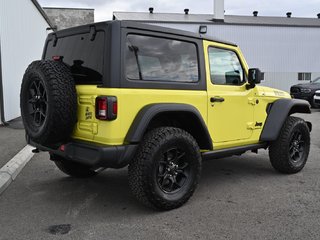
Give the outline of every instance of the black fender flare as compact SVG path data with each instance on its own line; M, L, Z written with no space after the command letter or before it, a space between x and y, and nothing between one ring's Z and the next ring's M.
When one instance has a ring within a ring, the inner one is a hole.
M282 127L288 116L295 113L311 113L310 105L307 101L298 99L279 99L273 102L268 114L267 118L260 136L260 141L275 141L278 137L280 133ZM312 127L310 122L307 122L310 132Z
M201 137L201 142L203 142L202 149L213 150L212 141L206 125L200 113L194 106L187 104L165 103L157 103L155 104L150 104L145 106L139 111L130 127L128 132L125 138L125 142L130 143L139 143L142 139L147 130L148 126L152 120L160 114L167 113L179 113L179 112L191 114L195 121L198 127L196 130Z

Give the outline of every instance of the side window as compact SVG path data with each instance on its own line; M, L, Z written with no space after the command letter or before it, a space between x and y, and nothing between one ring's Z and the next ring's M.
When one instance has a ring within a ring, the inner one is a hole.
M157 37L129 34L127 37L125 59L126 77L130 80L155 81L170 82L198 82L199 78L199 71L197 53L197 48L195 44L188 42Z
M223 49L210 47L208 52L209 56L210 71L211 77L211 81L213 84L224 85L239 85L243 84L245 80L244 73L242 66L236 53L230 50Z

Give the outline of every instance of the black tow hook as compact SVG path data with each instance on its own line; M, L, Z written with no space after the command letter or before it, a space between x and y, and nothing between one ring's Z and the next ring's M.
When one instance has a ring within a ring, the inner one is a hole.
M37 148L36 148L32 150L32 153L39 153L41 151Z

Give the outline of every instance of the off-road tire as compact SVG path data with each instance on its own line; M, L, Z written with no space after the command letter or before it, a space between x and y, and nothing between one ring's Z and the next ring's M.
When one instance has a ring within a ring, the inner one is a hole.
M60 170L66 174L72 177L81 178L87 178L95 176L98 172L92 169L88 166L78 163L74 162L57 155L51 154L50 155L51 160L53 160L55 164L59 169Z
M279 136L277 140L273 142L269 148L269 153L270 161L274 169L282 173L292 174L301 171L305 165L307 160L310 148L310 134L309 129L306 123L303 119L295 117L289 116L285 122L282 128ZM300 138L301 141L296 140Z
M47 60L33 61L27 69L24 75L21 86L20 101L21 113L26 133L31 140L37 143L44 145L66 141L70 137L77 119L77 100L75 84L71 73L66 63Z
M187 132L181 129L172 127L161 127L151 130L146 134L129 166L128 172L129 178L129 184L132 192L137 199L144 205L160 210L168 210L180 207L191 197L197 187L201 172L202 161L198 144L192 136ZM170 162L176 163L177 168L176 173L168 172L167 171L164 164L171 164ZM176 184L172 184L171 177L175 175ZM183 176L180 170L183 169ZM183 185L179 189L178 185ZM168 175L169 177L165 179Z

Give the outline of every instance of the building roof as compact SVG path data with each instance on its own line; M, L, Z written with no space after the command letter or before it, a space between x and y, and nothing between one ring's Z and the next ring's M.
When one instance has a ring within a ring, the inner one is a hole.
M241 25L248 25L271 26L300 27L320 27L320 19L315 17L316 18L281 17L259 16L255 17L253 16L225 15L224 21L215 20L213 14L200 14L166 13L160 13L138 12L113 12L114 19L119 20L128 20L146 22L151 22L178 23L201 24L218 24Z
M51 28L54 29L54 25L53 25L44 11L40 5L37 1L38 0L31 0L32 2L35 6L46 21Z
M72 7L74 8L66 7L43 7L43 9L50 9L65 10L81 10L79 11L83 10L86 11L90 10L93 11L96 9L92 8L76 8Z

